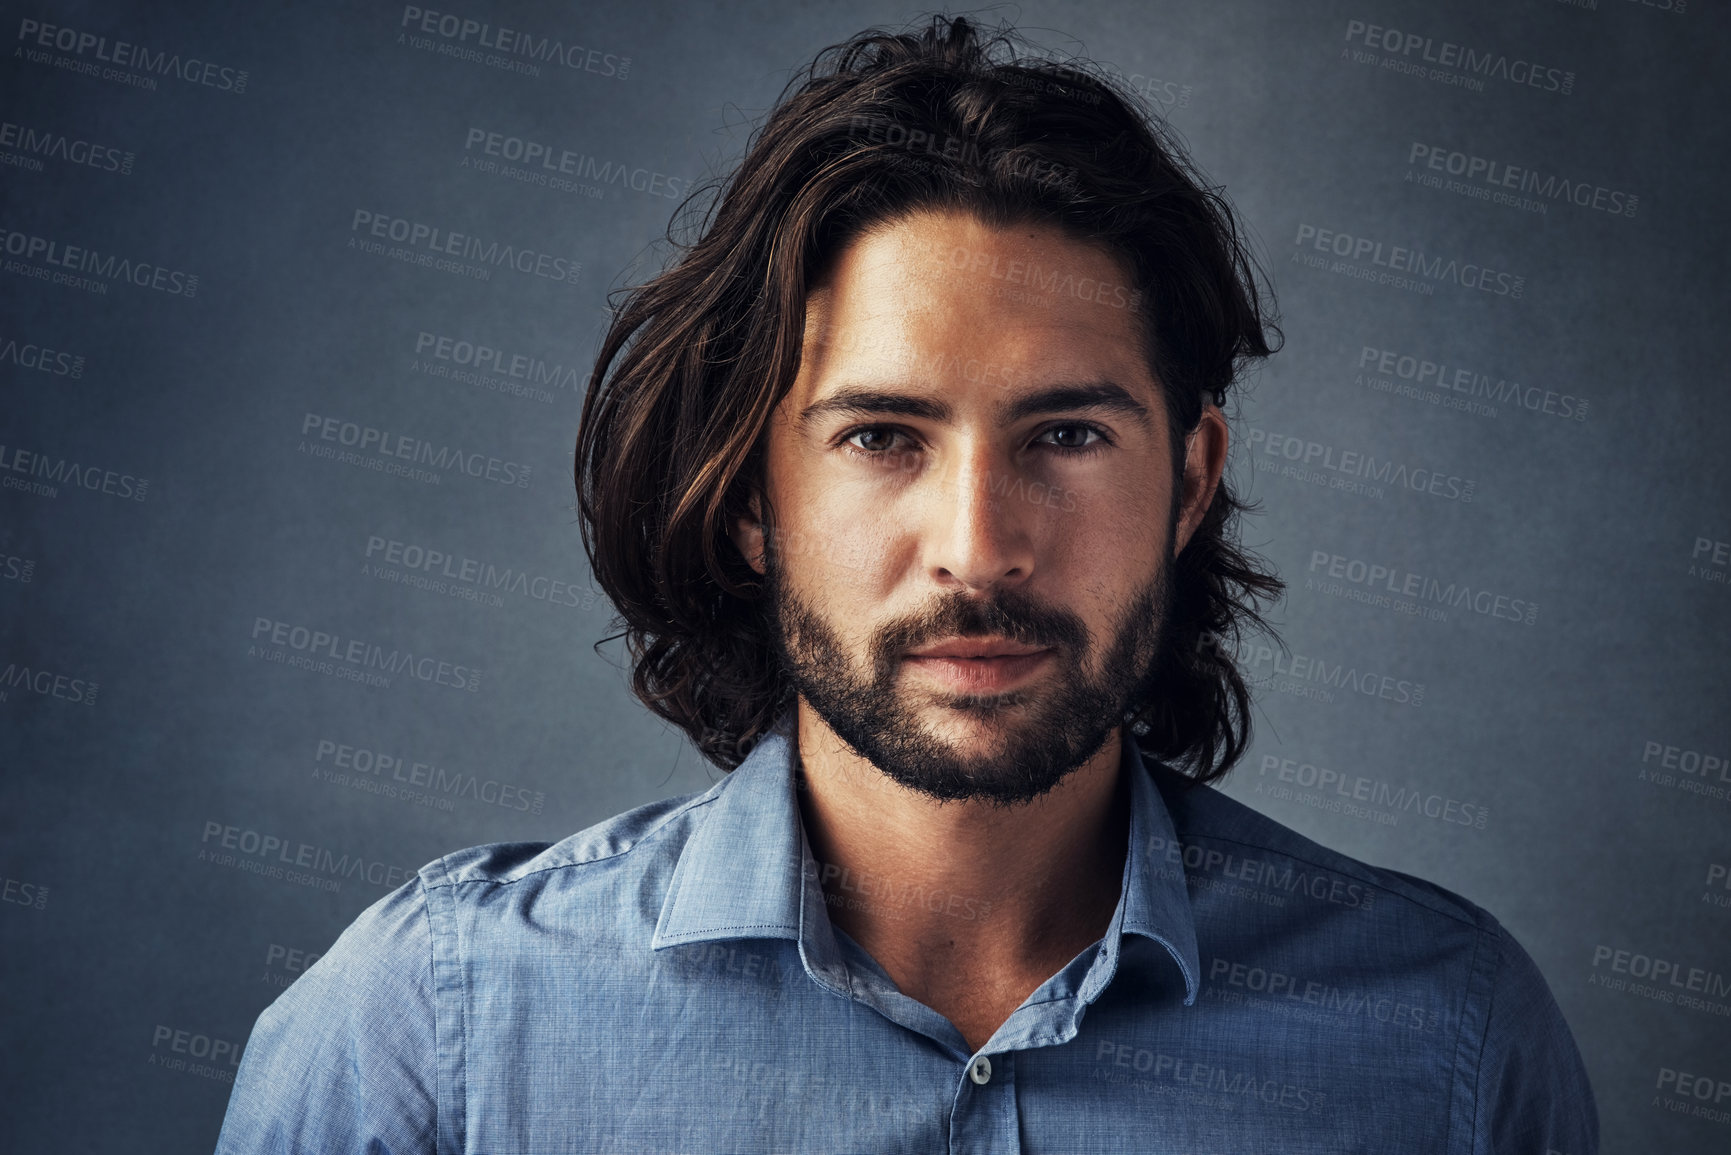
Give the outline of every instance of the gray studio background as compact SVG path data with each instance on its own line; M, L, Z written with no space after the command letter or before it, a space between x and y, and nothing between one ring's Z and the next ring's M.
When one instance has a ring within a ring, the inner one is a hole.
M795 65L861 27L920 15L903 3L495 4L395 5L6 4L0 75L0 775L0 1146L8 1150L204 1151L214 1144L238 1053L258 1012L362 909L436 855L481 841L554 840L643 801L706 788L717 775L629 696L582 556L569 483L574 426L608 291L653 268L677 198L732 159ZM995 9L1047 45L1100 59L1158 106L1246 216L1277 289L1287 341L1235 416L1234 476L1263 506L1246 533L1292 584L1277 614L1291 653L1246 649L1260 688L1255 747L1226 791L1343 852L1436 881L1491 909L1533 953L1576 1033L1600 1098L1606 1153L1731 1151L1731 725L1725 709L1731 563L1725 376L1726 15L1700 0L1136 2ZM562 61L477 46L464 20L560 41ZM580 158L542 183L510 175L530 143Z

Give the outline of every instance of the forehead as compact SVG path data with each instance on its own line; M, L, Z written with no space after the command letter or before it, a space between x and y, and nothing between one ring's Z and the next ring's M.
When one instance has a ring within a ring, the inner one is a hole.
M1057 382L1114 381L1152 402L1155 385L1142 338L1140 302L1125 263L1107 248L1078 241L1052 226L1032 222L996 228L965 212L922 211L879 226L844 249L808 300L801 368L790 399L799 406L843 385L872 384L931 388L987 381L1008 394Z

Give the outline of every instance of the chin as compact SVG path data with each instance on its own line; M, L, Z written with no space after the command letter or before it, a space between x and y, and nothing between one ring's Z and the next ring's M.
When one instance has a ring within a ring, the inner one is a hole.
M1024 701L1005 705L959 700L927 707L919 712L927 732L935 738L952 740L957 746L966 745L970 751L996 738L1002 745L1016 742L1031 723L1029 703Z

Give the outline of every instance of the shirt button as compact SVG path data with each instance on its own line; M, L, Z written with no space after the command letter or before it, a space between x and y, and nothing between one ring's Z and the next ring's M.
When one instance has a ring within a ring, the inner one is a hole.
M969 1067L969 1075L973 1082L979 1085L984 1085L989 1082L992 1072L991 1064L988 1057L981 1055Z

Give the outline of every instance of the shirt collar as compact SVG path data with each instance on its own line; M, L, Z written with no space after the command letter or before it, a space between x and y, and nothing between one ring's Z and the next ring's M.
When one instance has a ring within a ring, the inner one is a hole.
M797 804L791 718L784 718L711 793L710 812L681 851L651 944L654 949L704 941L752 938L794 939L812 976L842 991L848 986L847 970L829 920L816 865L805 838ZM1133 741L1125 737L1123 767L1131 782L1129 848L1117 906L1103 942L1115 945L1125 933L1144 936L1165 949L1184 979L1186 1005L1194 1004L1200 989L1200 969L1193 914L1183 872L1157 868L1162 859L1150 851L1177 842L1170 814ZM1090 968L1077 993L1091 1003L1113 976L1121 951L1113 951Z
M1185 1005L1194 1005L1200 990L1200 966L1193 911L1184 871L1163 868L1165 857L1157 852L1178 842L1171 816L1151 773L1129 733L1124 735L1122 769L1130 778L1131 812L1129 843L1120 900L1105 941L1113 942L1120 933L1133 933L1148 938L1163 948L1180 970L1185 984ZM1091 1002L1095 992L1084 990L1084 994ZM1110 972L1105 972L1099 985L1110 979Z

